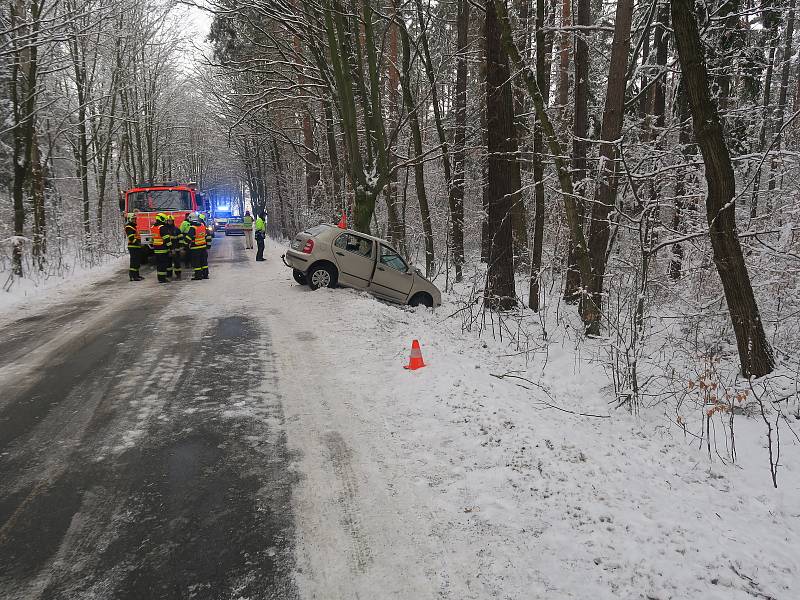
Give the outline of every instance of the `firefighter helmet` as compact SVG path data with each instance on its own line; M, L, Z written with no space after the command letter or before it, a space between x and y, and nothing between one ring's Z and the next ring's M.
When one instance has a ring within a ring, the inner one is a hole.
M205 222L206 216L205 218L205 214L201 213L198 215L200 220L203 222Z
M167 213L166 216L166 221L169 222L174 222L174 215L170 213Z
M166 222L167 217L165 213L158 213L155 218L155 222L157 223Z
M195 211L191 211L193 212L188 213L187 218L188 221L193 222L197 222L199 219L198 213Z
M126 214L127 221L131 222L135 221L135 213L131 212L130 212Z

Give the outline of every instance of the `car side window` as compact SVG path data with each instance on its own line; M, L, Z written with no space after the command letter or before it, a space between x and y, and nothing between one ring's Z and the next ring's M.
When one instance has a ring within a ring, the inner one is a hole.
M398 253L387 247L381 245L381 249L380 262L384 265L395 270L405 273L408 270L405 262Z
M373 248L373 244L371 240L351 234L342 234L333 244L338 248L361 256L367 258L372 258Z

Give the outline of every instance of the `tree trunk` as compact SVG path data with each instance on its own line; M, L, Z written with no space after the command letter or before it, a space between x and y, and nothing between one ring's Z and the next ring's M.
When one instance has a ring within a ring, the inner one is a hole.
M540 304L540 282L543 250L545 211L544 167L543 162L544 144L541 120L538 116L534 125L533 140L533 158L534 194L535 210L533 238L533 246L531 250L531 272L528 304L531 309L538 312ZM550 80L547 59L549 55L544 32L545 8L545 0L536 0L535 33L536 61L536 82L544 97L550 97Z
M515 258L515 268L527 264L528 246L528 232L527 211L523 192L522 175L522 160L518 158L512 163L514 192L512 203L513 250ZM526 96L524 92L524 83L520 82L519 78L515 77L512 89L514 101L512 105L514 116L514 121L513 125L519 157L524 154L525 138L525 121L522 117L525 113ZM522 43L521 52L528 58L530 41L529 28L529 0L517 0L518 10L519 26L522 30Z
M388 184L384 192L387 206L388 237L402 254L406 255L405 226L400 204L398 190L398 171L394 169L390 172ZM396 23L397 15L394 10L393 19L389 23L389 50L388 66L389 72L387 83L389 120L393 127L398 121L400 116L399 94L400 78L398 66L399 55L398 50L398 27ZM392 147L389 149L395 163L396 155L394 148L398 140L392 140Z
M606 265L606 256L610 234L609 215L616 203L617 185L617 162L616 141L620 137L623 123L628 59L633 9L633 0L618 0L617 4L608 80L601 134L599 175L591 215L588 244L592 268L592 279L588 282L589 296L582 299L582 315L587 334L599 335L601 318L603 282Z
M640 81L640 93L638 111L642 126L643 137L646 139L649 133L649 127L647 122L650 111L650 97L646 90L648 85L647 76L647 70L650 52L651 26L652 16L655 8L650 13L646 22L643 34L642 55L642 73Z
M589 75L589 51L586 37L589 33L582 31L576 36L575 53L575 63L573 145L573 184L576 197L579 223L582 229L585 213L585 207L587 156L588 115ZM564 294L564 299L571 302L578 301L581 285L589 286L589 282L582 282L577 264L575 245L576 241L571 238L569 246ZM578 0L576 24L580 27L590 26L590 0Z
M46 259L47 243L45 217L45 181L39 146L34 131L34 139L31 150L31 195L33 203L33 240L32 251L33 259L39 271L43 271Z
M457 65L456 69L455 122L453 160L454 173L451 189L451 204L453 259L455 274L455 281L460 282L463 277L464 249L464 200L466 148L467 92L467 84L468 68L467 61L470 8L469 0L458 0L457 35Z
M695 152L691 130L690 115L685 87L682 82L676 93L677 116L679 131L679 143L684 162L688 164ZM683 231L685 221L684 214L687 208L687 195L689 188L687 184L689 168L683 168L676 175L676 183L675 188L676 204L673 216L673 229L678 232ZM674 280L680 280L682 273L684 252L682 243L672 245L672 256L669 269L670 277Z
M432 276L434 264L434 244L431 217L425 185L422 139L417 108L412 95L411 84L411 41L404 21L400 15L398 23L402 45L402 63L401 84L404 102L408 115L408 119L411 130L413 145L416 160L414 164L415 184L419 205L425 241L426 273L428 277Z
M303 137L305 149L305 170L306 200L309 207L313 206L314 192L319 184L320 178L319 159L315 147L315 142L312 127L312 122L310 114L311 106L305 106L303 110Z
M572 43L572 33L568 31L563 31L560 36L559 84L558 89L558 101L559 109L562 113L564 122L567 121L566 117L569 98L570 79L569 74L570 55ZM572 0L563 0L562 4L561 27L567 29L571 24L571 6Z
M319 157L316 152L312 125L310 100L303 101L302 112L302 126L303 140L305 155L305 173L306 199L307 207L311 208L315 190L320 180ZM300 37L296 35L293 37L294 43L294 49L300 64L303 62L302 58L303 52ZM305 95L306 78L301 67L298 74L298 84Z
M111 153L115 132L116 108L117 95L116 91L112 91L113 96L111 102L108 117L107 138L104 140L102 145L98 143L98 150L95 155L100 157L100 161L97 179L97 227L98 231L102 231L103 214L106 196L106 187L108 179L108 173L112 158ZM116 80L116 73L112 78L112 86ZM98 134L100 127L98 126Z
M491 243L488 222L489 200L488 157L482 162L481 169L481 248L480 261L488 264ZM486 100L485 73L483 73L482 97L480 115L480 128L482 145L484 148L488 147L488 138L487 117Z
M273 169L276 182L275 191L278 201L278 205L277 209L281 236L287 236L288 232L288 228L285 205L285 194L286 190L281 157L277 142L273 137L272 146L272 153Z
M790 67L791 63L795 16L796 0L790 0L785 30L785 38L783 54L783 63L781 73L781 81L776 115L775 124L779 131L783 129L788 94ZM776 177L775 172L777 168L777 158L773 157L770 163L770 174L768 188L771 193L776 187ZM783 140L783 135L779 132L776 144L776 152L781 151Z
M354 195L353 228L368 233L374 209L375 194L380 190L379 182L368 182L365 167L369 167L373 157L373 147L383 144L382 129L375 129L375 119L383 118L372 114L362 70L354 69L354 65L363 63L360 53L353 50L353 41L360 46L360 37L351 33L350 26L355 20L347 17L347 12L338 0L329 0L325 3L324 18L334 84L331 88L331 93L336 95L344 144L347 154L347 164L351 187L358 192ZM366 131L363 147L358 133L363 130L359 123L355 97L355 87L360 91ZM364 33L372 33L372 12L368 9L365 14ZM373 72L374 51L367 42L371 76ZM367 151L366 164L361 156L364 147ZM383 176L389 175L378 169L377 173ZM378 94L379 90L375 89L373 94Z
M513 308L516 304L513 255L512 209L513 189L513 163L518 160L513 111L513 95L507 54L501 40L501 32L494 0L487 0L485 30L486 52L487 119L488 141L488 229L490 245L487 280L484 297L486 306L491 309L506 310ZM499 4L506 0L497 0Z
M11 26L13 32L12 60L11 75L9 85L11 95L13 115L12 133L13 145L13 178L12 191L14 218L14 231L15 239L12 245L12 272L19 277L23 277L22 258L22 240L24 235L25 213L24 197L26 183L30 174L32 148L35 141L36 104L38 80L38 50L37 41L40 28L39 13L39 3L31 2L30 19L30 26L28 26L28 12L24 0L18 0L10 6Z
M669 9L669 5L665 3L658 8L657 24L654 29L654 40L656 59L658 70L653 86L653 98L652 107L654 132L653 133L654 138L662 134L665 126L667 69L668 55Z
M770 106L772 82L776 50L778 39L777 32L772 32L768 54L768 62L766 71L763 95L762 120L757 143L757 152L764 152L766 143L766 133L769 125L770 117ZM754 219L758 214L759 196L761 181L762 166L759 161L754 179L750 208L750 217Z
M706 207L715 264L721 279L737 342L742 373L746 377L761 377L773 371L774 361L771 348L766 338L736 229L735 208L735 178L719 115L709 91L709 80L692 0L671 0L674 36L689 102L696 138L703 157L707 187Z
M666 91L668 51L669 5L665 3L658 7L657 23L654 28L654 37L655 61L657 71L652 86L652 101L650 105L652 113L652 122L649 133L660 155L662 151L664 142L664 132L666 121ZM649 183L650 202L657 207L663 178L656 174Z
M345 206L342 195L342 177L339 163L339 159L336 139L335 134L333 113L330 100L324 99L323 105L326 127L326 142L329 159L331 163L331 172L334 196L334 200L337 206L341 207Z

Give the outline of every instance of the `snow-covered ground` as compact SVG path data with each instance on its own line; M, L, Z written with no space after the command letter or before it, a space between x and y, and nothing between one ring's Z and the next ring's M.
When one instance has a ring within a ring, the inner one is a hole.
M60 302L80 296L84 286L107 279L115 272L124 270L127 277L128 256L122 257L107 257L101 265L93 267L70 266L62 276L54 275L49 277L17 278L10 280L11 275L8 271L1 274L5 289L0 289L0 322L6 317L12 318L19 316L19 312L31 309L40 309L49 304Z
M221 305L257 320L271 340L240 360L262 360L269 351L278 369L268 385L278 385L284 413L241 399L235 409L285 431L297 474L292 500L297 539L295 576L303 599L616 599L629 598L705 600L768 598L794 600L800 596L800 445L787 431L783 434L778 489L771 487L763 421L737 418L737 464L711 457L669 417L654 408L635 414L609 408L609 380L596 358L602 356L602 342L583 342L578 349L570 336L551 335L546 352L524 356L486 330L482 336L463 330L455 298L445 295L445 305L434 311L393 306L349 289L311 291L294 283L279 257L283 248L270 241L266 261L212 268L212 280L184 290L174 311L202 311L211 317ZM427 366L415 372L404 370L412 339L419 339ZM528 380L495 377L510 373Z
M552 341L547 357L528 362L489 334L463 333L459 318L448 318L458 307L448 303L435 311L402 309L350 290L310 290L292 283L289 271L279 262L280 247L271 246L261 285L251 289L263 299L255 308L269 325L280 356L289 444L298 451L300 480L295 500L300 534L298 578L307 598L609 598L697 599L772 598L791 600L800 596L800 445L784 433L779 490L772 488L761 423L740 418L737 427L738 464L712 460L663 415L643 411L638 417L608 409L608 376L591 361L593 349L582 346L583 361L568 343ZM427 368L412 372L404 370L412 339L420 339ZM551 408L547 404L609 418L577 416ZM536 383L492 377L512 371Z

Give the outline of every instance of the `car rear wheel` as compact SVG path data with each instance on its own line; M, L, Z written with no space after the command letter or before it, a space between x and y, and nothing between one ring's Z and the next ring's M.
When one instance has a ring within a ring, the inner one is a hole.
M294 279L298 284L303 285L307 284L307 279L305 274L303 272L293 268L292 274Z
M409 302L409 306L416 307L421 305L429 308L433 307L433 298L427 293L423 292L419 292L412 297Z
M335 273L331 267L324 265L311 267L307 275L307 280L309 287L313 290L323 287L334 287L336 282L335 277Z

